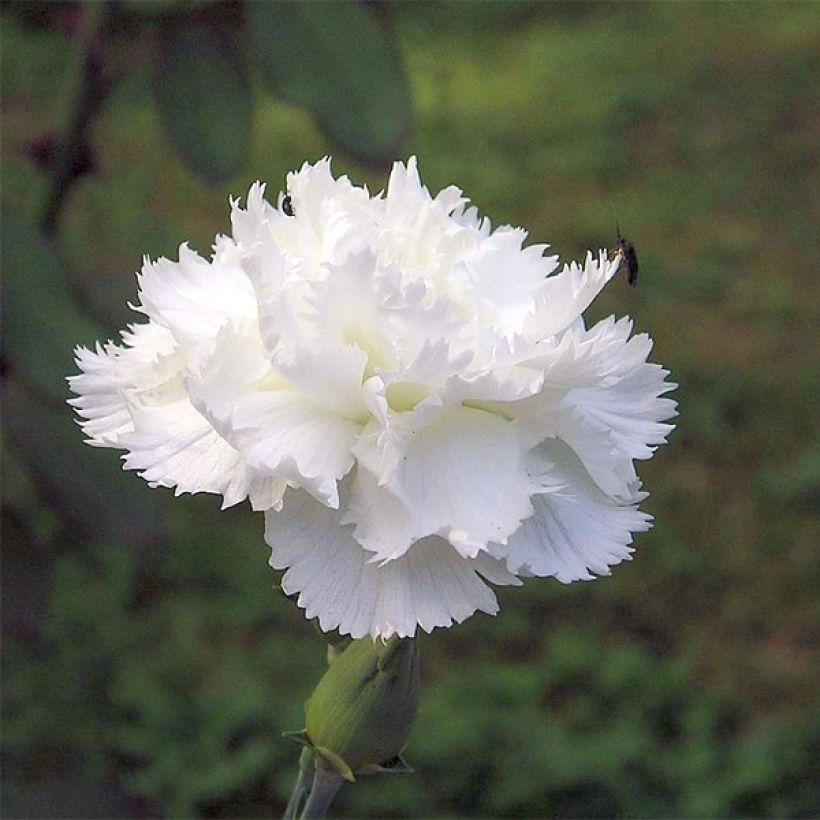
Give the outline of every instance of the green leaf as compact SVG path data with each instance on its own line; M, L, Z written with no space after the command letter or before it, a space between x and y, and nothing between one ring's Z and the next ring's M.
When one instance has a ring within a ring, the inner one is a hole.
M166 20L161 30L159 59L155 62L153 83L154 95L166 133L190 169L212 183L221 181L238 173L245 163L248 151L252 119L252 103L244 66L235 38L221 25L184 20Z
M408 82L400 57L393 42L368 11L354 2L298 2L278 3L254 2L246 6L257 52L257 60L272 90L293 102L307 106L315 115L326 134L353 156L368 163L380 165L392 161L409 132L412 118L412 106Z
M69 397L65 378L75 369L72 350L76 344L90 344L105 335L105 331L80 312L68 278L59 259L43 236L15 212L4 208L2 218L3 232L2 255L2 317L3 331L2 346L5 365L40 394L59 401Z

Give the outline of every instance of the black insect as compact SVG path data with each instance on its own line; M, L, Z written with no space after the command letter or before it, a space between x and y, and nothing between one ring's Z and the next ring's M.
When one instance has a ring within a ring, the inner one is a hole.
M294 211L293 207L292 198L287 194L283 199L281 205L282 211L288 216L294 216Z
M616 253L620 254L626 268L627 276L627 281L630 286L635 286L637 281L639 266L638 260L634 245L631 241L621 235L619 225L616 219L617 243Z

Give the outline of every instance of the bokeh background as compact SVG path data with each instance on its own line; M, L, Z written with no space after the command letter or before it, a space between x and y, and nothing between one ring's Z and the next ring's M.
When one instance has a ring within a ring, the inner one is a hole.
M302 727L302 704L324 667L324 641L292 603L276 591L258 516L244 506L221 513L215 497L172 497L119 470L116 453L86 448L64 402L73 344L107 337L136 316L128 311L142 254L174 256L182 240L206 254L216 233L229 229L227 199L261 178L275 197L287 171L331 152L337 170L380 190L390 159L418 154L423 177L434 191L455 181L496 224L521 224L567 259L615 242L614 206L642 261L639 286L613 281L589 315L628 314L656 340L655 355L679 382L680 419L670 444L642 468L656 530L638 537L636 558L606 579L567 586L543 579L500 593L502 613L422 637L424 691L421 715L407 754L418 774L366 779L341 791L334 815L370 817L814 817L820 815L820 570L818 398L818 99L820 7L817 3L622 3L250 4L122 1L118 5L6 2L0 15L2 56L3 426L3 817L264 817L284 809L299 754L280 734Z

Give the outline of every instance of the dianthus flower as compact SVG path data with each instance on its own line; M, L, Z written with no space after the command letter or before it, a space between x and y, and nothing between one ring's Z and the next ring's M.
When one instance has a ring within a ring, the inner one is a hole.
M394 165L386 192L375 195L333 174L327 159L288 175L288 198L269 205L259 182L251 187L245 207L231 201L232 236L218 236L210 260L181 245L178 262L146 259L138 279L140 303L134 308L148 319L122 333L122 343L75 351L81 373L69 379L89 444L126 450L123 463L154 486L222 494L225 508L248 498L254 510L264 510L273 568L286 570L281 585L322 628L356 636L406 636L463 621L477 610L496 613L496 598L487 583L517 585L521 576L553 576L563 582L590 579L630 556L633 533L649 529L651 518L637 508L644 497L633 461L649 458L670 432L675 403L661 396L672 388L662 367L646 362L653 342L644 334L631 336L632 321L610 317L587 329L581 314L618 270L619 258L603 251L560 269L543 244L524 247L526 231L506 226L493 230L454 186L431 196L411 161Z

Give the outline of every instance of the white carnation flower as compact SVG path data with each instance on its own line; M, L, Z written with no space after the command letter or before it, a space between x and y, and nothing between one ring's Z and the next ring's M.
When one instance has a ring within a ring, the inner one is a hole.
M272 207L258 182L251 188L246 207L232 201L232 237L218 236L210 261L181 246L178 262L146 260L139 278L140 311L149 320L124 332L122 343L76 351L81 374L69 379L89 444L125 449L125 468L136 470L153 486L222 494L225 507L248 498L254 509L264 510L273 568L286 570L281 586L325 629L360 636L405 636L462 621L476 611L497 612L496 598L487 584L520 584L519 576L553 576L563 582L590 579L631 556L632 533L648 530L651 518L636 506L643 498L633 461L649 458L670 432L675 403L661 396L672 388L662 367L646 362L652 342L645 334L631 336L630 320L609 318L588 329L581 315L619 267L604 251L561 269L543 245L524 246L526 231L505 226L493 231L453 186L431 197L411 161L393 167L386 193L373 196L344 177L334 180L327 159L288 175L289 202Z

